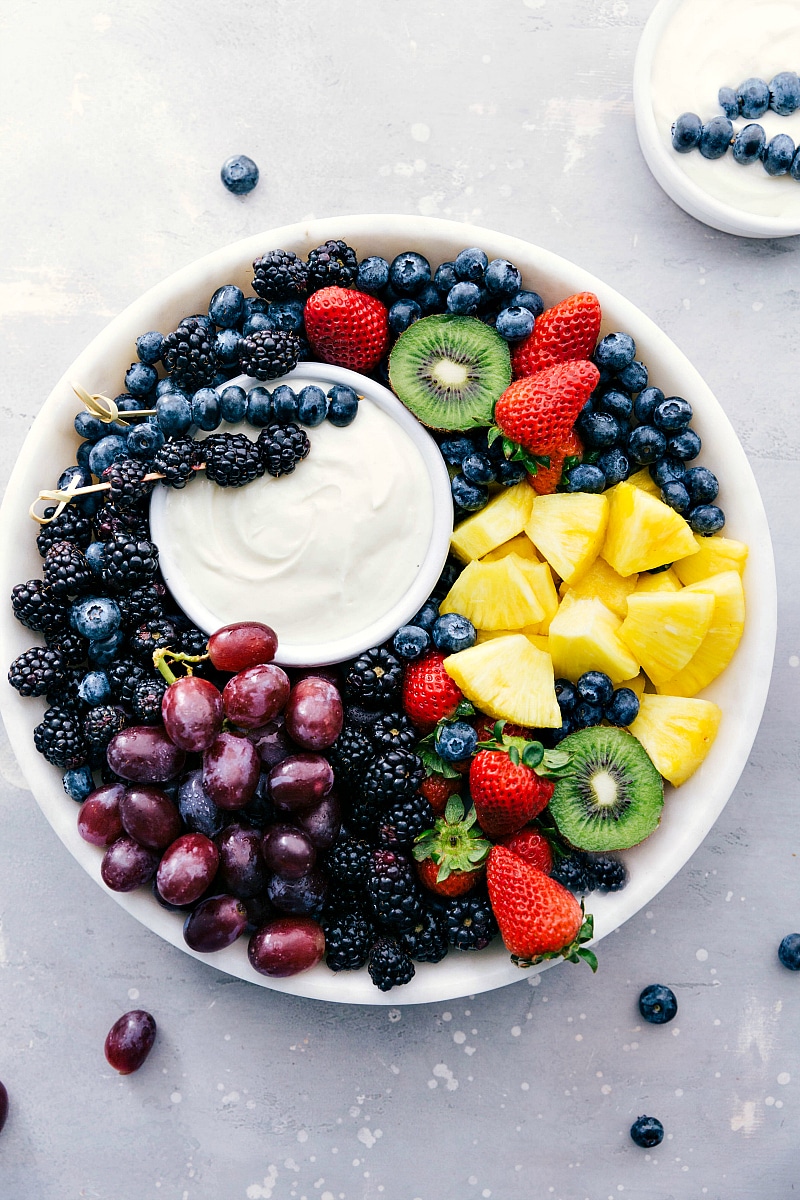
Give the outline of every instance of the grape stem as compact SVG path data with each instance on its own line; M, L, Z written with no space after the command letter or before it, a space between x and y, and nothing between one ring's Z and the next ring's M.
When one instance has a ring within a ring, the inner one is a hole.
M186 675L190 677L193 673L192 665L208 659L208 653L200 655L189 655L185 653L174 652L168 648L161 648L153 652L153 662L155 667L162 675L170 686L183 676L177 676L172 670L170 665L179 662L184 664L186 668Z

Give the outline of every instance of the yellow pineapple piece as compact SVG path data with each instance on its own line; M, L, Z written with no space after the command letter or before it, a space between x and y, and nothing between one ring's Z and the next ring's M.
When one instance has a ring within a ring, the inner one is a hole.
M525 481L505 489L492 498L484 508L461 522L451 536L451 546L457 557L466 562L481 558L494 549L522 532L530 515L534 491Z
M602 558L598 557L573 584L562 583L560 593L563 597L568 590L575 599L593 597L600 600L613 612L621 618L625 618L627 611L627 597L636 589L638 576L634 574L625 578L621 576Z
M645 674L641 672L633 679L625 680L621 686L626 687L633 691L640 700L645 690L647 680Z
M444 659L443 666L467 698L481 711L496 719L503 719L532 728L558 728L563 723L555 692L553 665L549 654L535 647L523 634L512 634L506 637L488 640Z
M715 603L710 626L698 649L686 665L662 687L657 687L657 691L665 691L672 696L694 696L716 678L730 662L742 636L745 617L745 600L741 577L737 571L730 570L690 585L685 592L707 592L713 595Z
M522 560L517 560L517 564L530 585L543 609L544 616L537 629L538 633L547 634L552 620L559 608L559 599L556 591L550 566L546 562L534 563Z
M738 541L720 536L696 537L697 553L675 564L675 570L682 583L689 585L727 571L734 570L742 576L748 555L748 546Z
M666 571L651 575L647 571L639 575L635 589L637 593L676 592L681 590L682 584L674 568L672 566Z
M525 531L532 542L562 580L571 582L587 569L597 556L604 541L608 517L609 503L604 495L577 493L556 493L535 497Z
M556 676L575 681L587 670L604 671L616 685L635 676L639 670L639 662L617 635L622 621L599 600L591 598L571 599L567 596L549 627L550 651Z
M612 488L607 534L601 555L622 577L643 571L696 554L698 547L689 525L678 513L651 494L625 481Z
M648 467L641 468L641 470L630 476L626 482L660 499L661 490L658 484L652 479Z
M689 778L703 761L716 737L722 714L718 706L706 700L645 693L641 698L639 713L628 729L642 744L659 772L674 786L679 786Z
M522 561L511 555L492 563L477 561L470 562L461 573L440 606L440 614L457 613L466 617L477 629L514 629L526 626L538 626L544 617L544 611L531 586L517 564Z
M637 657L643 669L656 686L665 683L686 665L699 647L709 629L714 609L714 597L710 593L682 591L675 593L635 593L628 599L628 615L619 630L619 636Z
M497 547L484 556L482 560L488 562L495 561L508 555L513 554L520 558L534 562L541 561L536 549L525 533L521 533Z
M532 632L536 627L519 630L476 630L476 643L480 644L487 641L522 633L533 646L540 650L549 653L549 636Z

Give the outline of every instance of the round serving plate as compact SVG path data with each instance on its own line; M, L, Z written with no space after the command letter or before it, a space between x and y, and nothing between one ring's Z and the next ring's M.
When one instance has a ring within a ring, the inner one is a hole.
M702 695L721 705L723 716L719 735L701 768L679 789L668 787L661 827L644 843L624 854L630 880L622 892L590 896L597 940L612 932L652 900L693 854L718 817L736 785L755 738L769 687L776 632L776 585L770 536L763 505L748 460L722 408L693 366L658 326L625 298L580 267L528 242L478 227L423 217L369 215L321 219L268 231L215 251L158 284L123 312L75 360L44 403L20 451L0 511L0 593L7 597L16 583L42 574L33 525L28 513L31 502L74 458L77 442L72 423L78 406L69 381L77 381L90 392L116 396L135 353L134 339L147 329L172 330L183 316L205 310L213 291L229 281L249 291L253 260L270 249L283 248L303 256L327 239L342 238L360 255L379 254L389 259L410 248L425 254L434 267L469 246L481 246L489 257L508 258L522 270L524 286L539 291L548 306L577 291L596 292L603 310L602 333L626 329L636 339L637 355L648 366L651 380L667 393L685 396L695 408L694 426L704 442L702 461L721 477L720 502L727 515L726 533L749 544L750 555L744 579L748 611L744 636L731 665ZM110 892L100 880L101 851L81 840L76 829L77 806L63 793L61 773L35 751L31 734L43 711L42 703L22 698L6 684L0 690L0 710L24 774L43 813L70 852L109 895L141 923L179 949L227 973L271 989L327 1001L372 1004L422 1003L449 999L502 987L523 977L499 941L480 953L451 951L441 964L418 964L411 983L384 994L373 986L366 971L333 974L323 965L284 980L259 976L249 965L244 939L216 955L194 955L183 941L181 917L162 908L147 889L125 894ZM8 664L37 638L15 620L7 601L0 615L0 651Z

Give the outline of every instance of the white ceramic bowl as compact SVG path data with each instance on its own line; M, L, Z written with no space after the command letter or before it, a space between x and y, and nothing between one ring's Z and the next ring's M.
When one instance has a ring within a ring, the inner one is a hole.
M694 425L704 442L703 461L722 477L721 502L728 517L727 532L751 546L745 581L748 615L744 637L730 667L703 693L724 709L720 734L702 767L678 790L669 788L661 826L647 841L624 855L631 879L622 892L589 898L599 940L647 904L689 859L722 811L747 760L761 717L771 674L776 628L776 586L770 537L762 502L746 456L720 405L689 361L652 321L621 295L576 265L524 241L487 230L429 218L374 215L322 219L269 231L214 252L157 285L116 318L68 369L45 402L19 454L0 512L0 594L8 596L14 584L40 575L41 567L28 508L33 498L74 456L76 441L71 425L77 406L69 381L78 380L89 392L115 395L132 357L135 336L148 329L171 330L183 315L203 310L216 287L228 281L248 288L253 258L278 246L302 255L328 238L341 238L365 254L392 256L411 248L424 252L434 264L453 258L465 246L480 245L490 257L504 257L519 265L526 285L539 291L549 305L579 290L592 290L599 296L604 315L602 332L625 329L637 340L637 355L648 365L652 381L669 393L688 397L695 409ZM270 980L251 970L242 941L223 951L200 959L227 973L276 990L338 1002L396 1004L438 1001L501 987L522 977L499 942L480 953L451 952L441 964L419 964L411 984L382 994L364 972L333 974L324 966L284 980ZM32 729L41 718L42 701L21 699L9 686L0 687L0 705L12 745L41 809L67 848L113 899L151 930L188 954L179 917L162 909L147 889L127 894L107 892L100 879L101 852L81 840L76 829L76 805L63 794L60 773L34 751ZM5 606L0 614L0 651L6 664L36 640Z
M687 74L687 96L668 120L657 121L652 83L654 62L669 25L681 5L689 2L692 19L700 22L709 0L660 0L653 10L641 36L634 65L633 92L636 129L642 153L654 177L667 194L687 213L702 222L725 233L754 238L778 238L800 234L800 185L792 183L797 190L797 207L791 215L776 216L747 211L713 195L687 174L679 154L671 148L669 123L684 111L696 111L690 94L698 85L697 79ZM747 75L761 75L761 69L749 69L745 66L742 76L732 69L733 77L719 79L714 86L735 86ZM697 109L702 121L721 114L721 110L713 105L706 111ZM789 185L794 181L772 180L764 174L764 187ZM763 172L759 164L746 167L737 165L732 168L738 172ZM707 31L699 28L693 41L702 44ZM746 33L739 43L742 54L746 54L748 43ZM710 170L718 170L723 164L712 162L705 165ZM730 14L730 22L739 22L741 15ZM732 164L725 163L727 178ZM788 129L781 131L793 133L797 142L796 131ZM792 64L786 64L776 69L787 69ZM681 71L680 63L676 63L675 70ZM691 48L684 45L684 53Z

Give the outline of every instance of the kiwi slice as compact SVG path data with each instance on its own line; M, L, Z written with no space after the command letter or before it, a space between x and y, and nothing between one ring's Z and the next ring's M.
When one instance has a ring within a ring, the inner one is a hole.
M395 393L419 420L428 427L444 430L463 430L492 424L495 402L511 382L511 364L508 344L492 329L476 318L451 314L436 314L418 320L399 336L390 356L389 366L390 383Z
M632 734L619 728L598 726L580 730L562 739L558 748L572 754L563 778L558 779L549 807L559 831L574 847L588 851L604 851L625 849L640 843L654 831L659 823L663 806L663 780L642 745Z

